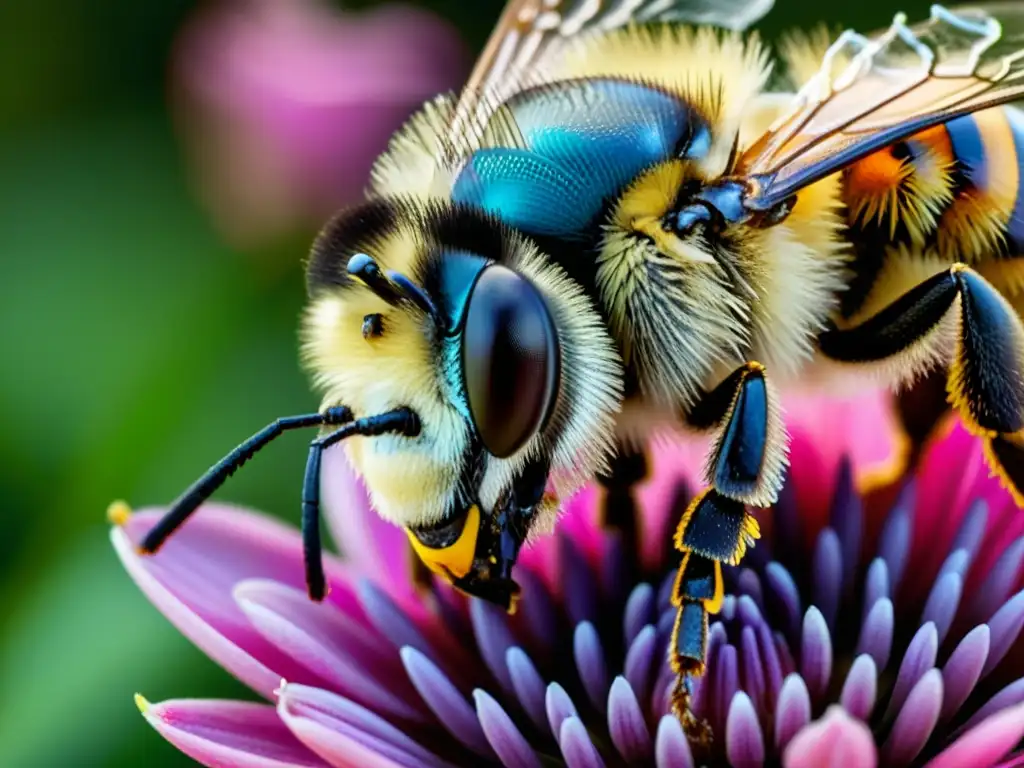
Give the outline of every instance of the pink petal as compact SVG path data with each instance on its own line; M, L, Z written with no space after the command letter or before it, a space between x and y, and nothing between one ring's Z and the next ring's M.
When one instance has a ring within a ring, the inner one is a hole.
M864 723L849 716L840 706L832 705L820 720L811 723L799 731L785 749L783 759L784 768L826 768L830 766L841 766L845 768L876 768L878 757L871 732Z
M384 7L361 13L342 13L323 0L250 0L216 3L196 13L183 30L173 52L173 78L181 125L219 223L239 238L267 237L300 221L309 223L330 215L337 207L360 197L372 163L408 115L426 99L460 84L466 73L468 58L453 26L429 12L409 6Z
M407 535L397 526L384 521L373 509L363 482L355 475L343 449L332 449L324 454L322 468L322 504L327 522L335 540L347 559L369 574L378 576L378 582L392 593L411 591L411 553Z
M399 657L387 640L375 631L361 627L332 606L315 604L302 592L272 581L246 579L234 589L235 599L258 632L328 687L388 716L415 721L424 721L425 713L409 703L419 700L402 669Z
M890 393L881 389L870 389L866 393L847 396L791 391L784 393L782 400L784 422L791 436L790 472L802 514L806 509L810 513L806 533L812 543L825 521L834 490L838 467L844 456L849 456L858 487L866 490L887 482L905 463L909 446Z
M964 734L932 761L927 764L926 768L986 768L994 765L1024 738L1024 703L1004 710L989 717Z
M137 696L137 701L147 721L165 738L177 748L203 765L213 768L321 768L326 765L297 740L281 720L272 706L245 702L209 700L173 700L151 705Z
M678 494L682 487L687 487L690 494L696 494L704 487L703 470L711 443L707 436L696 436L662 433L651 441L649 452L649 476L637 489L636 495L641 514L638 533L641 550L641 559L646 568L653 570L662 567L666 539L673 536L679 519L685 511Z
M444 762L400 730L372 712L342 697L321 689L287 683L281 688L278 709L281 719L300 741L337 768L393 768L397 766L448 766Z
M214 660L265 697L270 698L282 677L299 681L317 681L315 677L259 634L233 599L232 591L240 581L255 578L271 580L305 590L301 541L297 532L261 515L218 504L207 504L169 540L158 554L140 557L135 546L161 515L156 511L143 511L131 516L124 525L111 530L112 542L127 571L153 603L187 637ZM327 600L359 626L369 627L348 580L349 570L330 556L325 556L325 567L331 591Z

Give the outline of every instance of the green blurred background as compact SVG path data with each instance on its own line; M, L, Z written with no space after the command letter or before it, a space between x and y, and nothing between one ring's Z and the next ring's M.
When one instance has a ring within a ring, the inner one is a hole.
M232 247L200 201L168 105L168 72L172 43L199 4L183 0L37 0L0 3L0 481L0 765L15 767L190 765L145 724L131 701L136 690L153 700L186 696L243 696L250 695L185 640L146 601L123 571L109 545L104 510L113 498L125 498L136 506L167 502L225 450L276 415L309 411L317 406L296 361L295 332L303 298L301 260L315 228L299 225L283 236ZM259 456L259 471L241 472L220 495L295 520L307 436L291 434ZM781 1L762 28L770 38L785 26L823 21L869 29L884 25L896 9L891 0L821 3ZM440 0L420 4L453 22L471 51L479 49L502 4L501 0ZM928 3L905 0L901 7L913 17L926 15ZM361 76L356 70L337 73L338 78Z

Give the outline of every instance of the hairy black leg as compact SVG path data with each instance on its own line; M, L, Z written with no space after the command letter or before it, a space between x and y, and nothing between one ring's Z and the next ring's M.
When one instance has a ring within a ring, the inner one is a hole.
M640 521L635 493L637 485L644 481L648 475L648 459L642 449L635 449L622 442L616 454L609 463L609 471L598 475L597 480L604 488L604 498L602 508L602 523L619 534L624 551L637 551L639 537L638 526ZM625 577L631 578L637 574L624 574Z
M935 342L934 333L945 320L952 320L955 327L955 344L947 381L947 397L969 428L985 439L987 460L1020 506L1024 504L1024 326L1010 305L989 282L962 264L958 264L926 280L859 325L845 329L832 329L819 336L819 347L826 356L845 362L874 362L887 360L913 367L934 356L922 351Z
M673 546L683 555L671 599L677 610L670 651L670 661L677 678L672 702L675 710L693 740L704 741L711 737L705 724L698 722L690 710L686 677L705 674L709 616L720 611L723 595L721 564L737 564L759 536L759 525L747 510L747 505L768 506L774 502L782 483L786 464L786 438L773 404L764 369L759 363L749 361L703 397L688 414L688 422L697 429L721 429L709 458L705 476L710 486L693 500L678 523Z

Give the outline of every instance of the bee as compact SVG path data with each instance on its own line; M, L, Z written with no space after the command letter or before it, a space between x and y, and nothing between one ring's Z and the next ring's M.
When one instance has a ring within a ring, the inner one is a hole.
M552 528L560 501L593 478L622 499L646 476L642 440L663 425L714 436L706 467L707 486L681 515L673 542L682 557L672 597L677 612L670 648L679 714L687 717L685 677L704 673L709 618L723 605L723 565L738 564L760 533L750 509L771 507L784 483L788 448L776 388L796 383L832 388L871 380L899 388L937 365L947 367L949 401L985 445L990 466L1024 507L1024 243L1024 196L1021 185L1024 115L1008 104L1024 95L1024 8L1013 2L932 11L929 19L910 26L903 14L874 35L791 36L780 50L795 90L772 78L773 55L747 28L770 10L771 0L635 0L614 3L511 0L462 93L432 100L399 132L375 165L366 201L337 215L319 234L308 263L302 354L323 397L319 413L279 419L235 449L183 494L141 544L152 553L241 464L285 429L321 427L310 448L301 500L309 595L324 597L319 538L319 475L323 450L341 441L382 518L402 527L425 566L466 593L513 609L518 591L512 572L523 542ZM607 523L629 530L622 514Z

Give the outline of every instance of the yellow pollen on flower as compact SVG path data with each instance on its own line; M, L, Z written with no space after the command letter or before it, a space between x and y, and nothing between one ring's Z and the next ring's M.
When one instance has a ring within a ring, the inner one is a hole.
M149 701L145 697L138 693L134 694L134 701L141 714L145 715L149 709L151 705Z
M109 523L120 527L125 525L128 521L132 514L132 509L124 500L116 500L109 505L106 512L107 519Z

